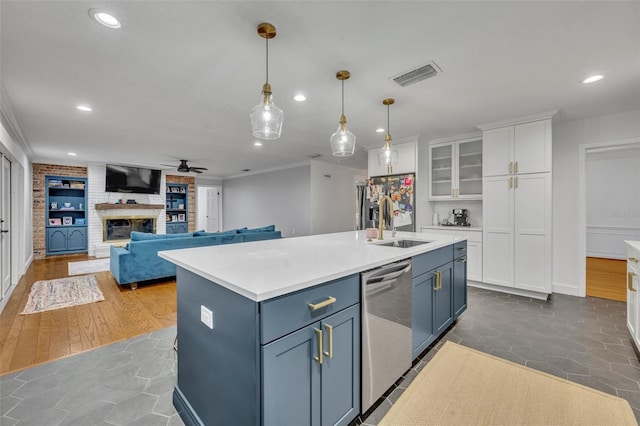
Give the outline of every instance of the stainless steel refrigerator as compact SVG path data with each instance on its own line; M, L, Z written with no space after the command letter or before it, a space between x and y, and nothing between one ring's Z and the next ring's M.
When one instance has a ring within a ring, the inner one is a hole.
M372 177L368 179L365 200L365 226L378 228L379 218L379 203L383 196L389 196L392 200L394 205L393 220L396 230L415 232L415 174L398 174L394 175ZM386 201L384 205L385 229L391 229L391 223L388 204Z

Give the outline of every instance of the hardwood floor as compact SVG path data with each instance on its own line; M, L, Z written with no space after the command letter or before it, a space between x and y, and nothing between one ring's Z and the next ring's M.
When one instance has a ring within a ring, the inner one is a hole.
M39 280L67 277L68 262L91 259L85 255L69 256L58 256L33 261L29 269L16 288L0 317L0 374L6 373L88 350L111 343L147 333L176 324L176 282L172 280L142 285L134 292L127 286L119 286L108 271L95 273L99 286L105 297L105 301L21 316L33 283Z
M586 257L586 295L610 300L626 302L626 261L591 257Z

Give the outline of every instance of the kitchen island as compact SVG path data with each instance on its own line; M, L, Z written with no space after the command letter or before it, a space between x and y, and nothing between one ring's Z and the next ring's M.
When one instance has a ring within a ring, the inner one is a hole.
M174 403L185 423L191 425L347 424L360 413L360 272L405 259L413 259L413 307L414 335L414 357L440 335L466 307L465 239L448 236L401 232L391 239L391 232L385 232L383 241L367 241L363 231L340 233L160 252L160 256L177 265L178 309L178 382L174 392ZM429 242L406 248L380 246L393 240L425 240Z

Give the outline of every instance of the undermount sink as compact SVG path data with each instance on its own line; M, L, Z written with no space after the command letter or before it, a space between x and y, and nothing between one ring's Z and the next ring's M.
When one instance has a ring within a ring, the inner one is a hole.
M430 243L433 241L423 240L395 240L382 243L375 243L375 245L388 247L407 248L413 247L424 244Z

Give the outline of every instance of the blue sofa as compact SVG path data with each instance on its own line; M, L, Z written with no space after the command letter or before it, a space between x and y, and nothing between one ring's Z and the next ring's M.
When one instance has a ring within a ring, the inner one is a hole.
M125 247L110 246L110 270L118 285L129 284L133 290L137 287L137 282L176 276L176 268L174 264L157 256L159 251L254 241L281 238L281 231L275 231L275 225L250 229L245 228L217 233L209 233L202 231L197 231L192 233L174 234L153 234L137 232L131 232L131 242Z

